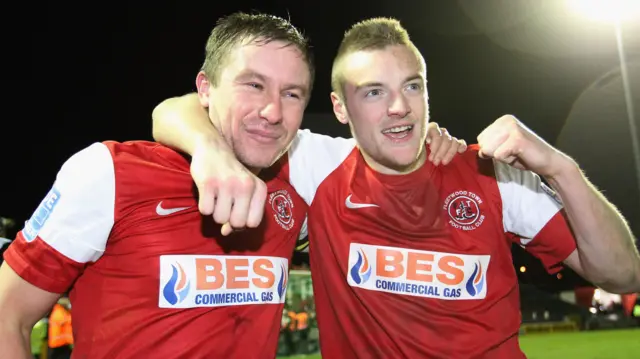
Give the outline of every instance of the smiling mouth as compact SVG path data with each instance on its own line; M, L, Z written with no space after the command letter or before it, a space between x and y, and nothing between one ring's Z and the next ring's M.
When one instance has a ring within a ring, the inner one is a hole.
M388 137L395 139L401 139L407 137L412 131L414 127L413 125L404 125L400 126L397 126L386 129L382 131L383 134Z

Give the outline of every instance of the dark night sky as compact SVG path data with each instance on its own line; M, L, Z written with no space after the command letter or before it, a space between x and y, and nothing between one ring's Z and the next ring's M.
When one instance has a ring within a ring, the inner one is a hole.
M590 177L625 214L637 235L640 231L640 197L634 175L628 124L624 111L613 28L583 21L559 5L562 1L546 2L478 1L366 1L355 7L356 1L235 1L226 2L210 1L159 2L122 5L110 2L86 3L80 6L51 1L46 5L21 4L16 12L7 12L3 26L4 87L9 93L1 128L4 163L0 216L15 218L20 223L26 220L50 187L62 162L75 152L96 141L151 139L151 111L162 99L194 91L194 78L202 62L206 38L218 17L239 10L258 10L288 17L310 37L316 52L318 75L308 113L330 113L329 80L331 61L344 31L356 21L373 16L394 16L402 21L427 61L432 119L471 143L481 130L502 114L513 113L550 143L557 144L580 161ZM631 72L636 112L640 110L640 29L625 27L625 44ZM335 121L310 116L302 126L326 134L349 136L348 129ZM518 264L532 260L517 253Z

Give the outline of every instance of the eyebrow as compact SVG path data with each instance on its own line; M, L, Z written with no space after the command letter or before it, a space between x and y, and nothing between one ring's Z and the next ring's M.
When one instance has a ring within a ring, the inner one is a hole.
M269 78L262 74L252 70L247 70L240 74L236 77L236 81L246 81L254 79L265 83L269 82ZM307 96L308 89L304 85L300 84L292 83L286 83L283 87L284 91L292 90L296 90L300 91L303 97Z
M383 83L379 82L371 81L373 82L367 82L357 85L355 90L356 92L364 88L378 87L382 87L386 86ZM420 80L424 82L424 77L420 74L415 74L407 77L403 82L403 83L412 82L410 81Z
M246 70L239 74L236 78L237 81L245 81L255 79L263 82L267 82L267 77L257 72L250 70Z

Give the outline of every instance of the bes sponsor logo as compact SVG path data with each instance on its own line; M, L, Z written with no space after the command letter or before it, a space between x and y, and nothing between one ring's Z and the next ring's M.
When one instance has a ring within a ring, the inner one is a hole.
M350 247L347 280L350 285L368 290L385 292L397 294L449 300L471 300L484 299L487 292L487 280L486 275L490 260L490 255L467 255L427 251L422 251L400 248L352 243Z
M218 256L196 255L162 255L160 259L159 307L166 308L185 308L259 304L282 304L285 300L288 277L288 260L284 258L261 256Z

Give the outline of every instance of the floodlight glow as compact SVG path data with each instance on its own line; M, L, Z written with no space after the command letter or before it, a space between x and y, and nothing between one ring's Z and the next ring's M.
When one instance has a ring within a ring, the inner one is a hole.
M634 19L640 20L640 1L636 0L567 0L567 4L574 11L591 20L610 23L621 22L625 22Z

